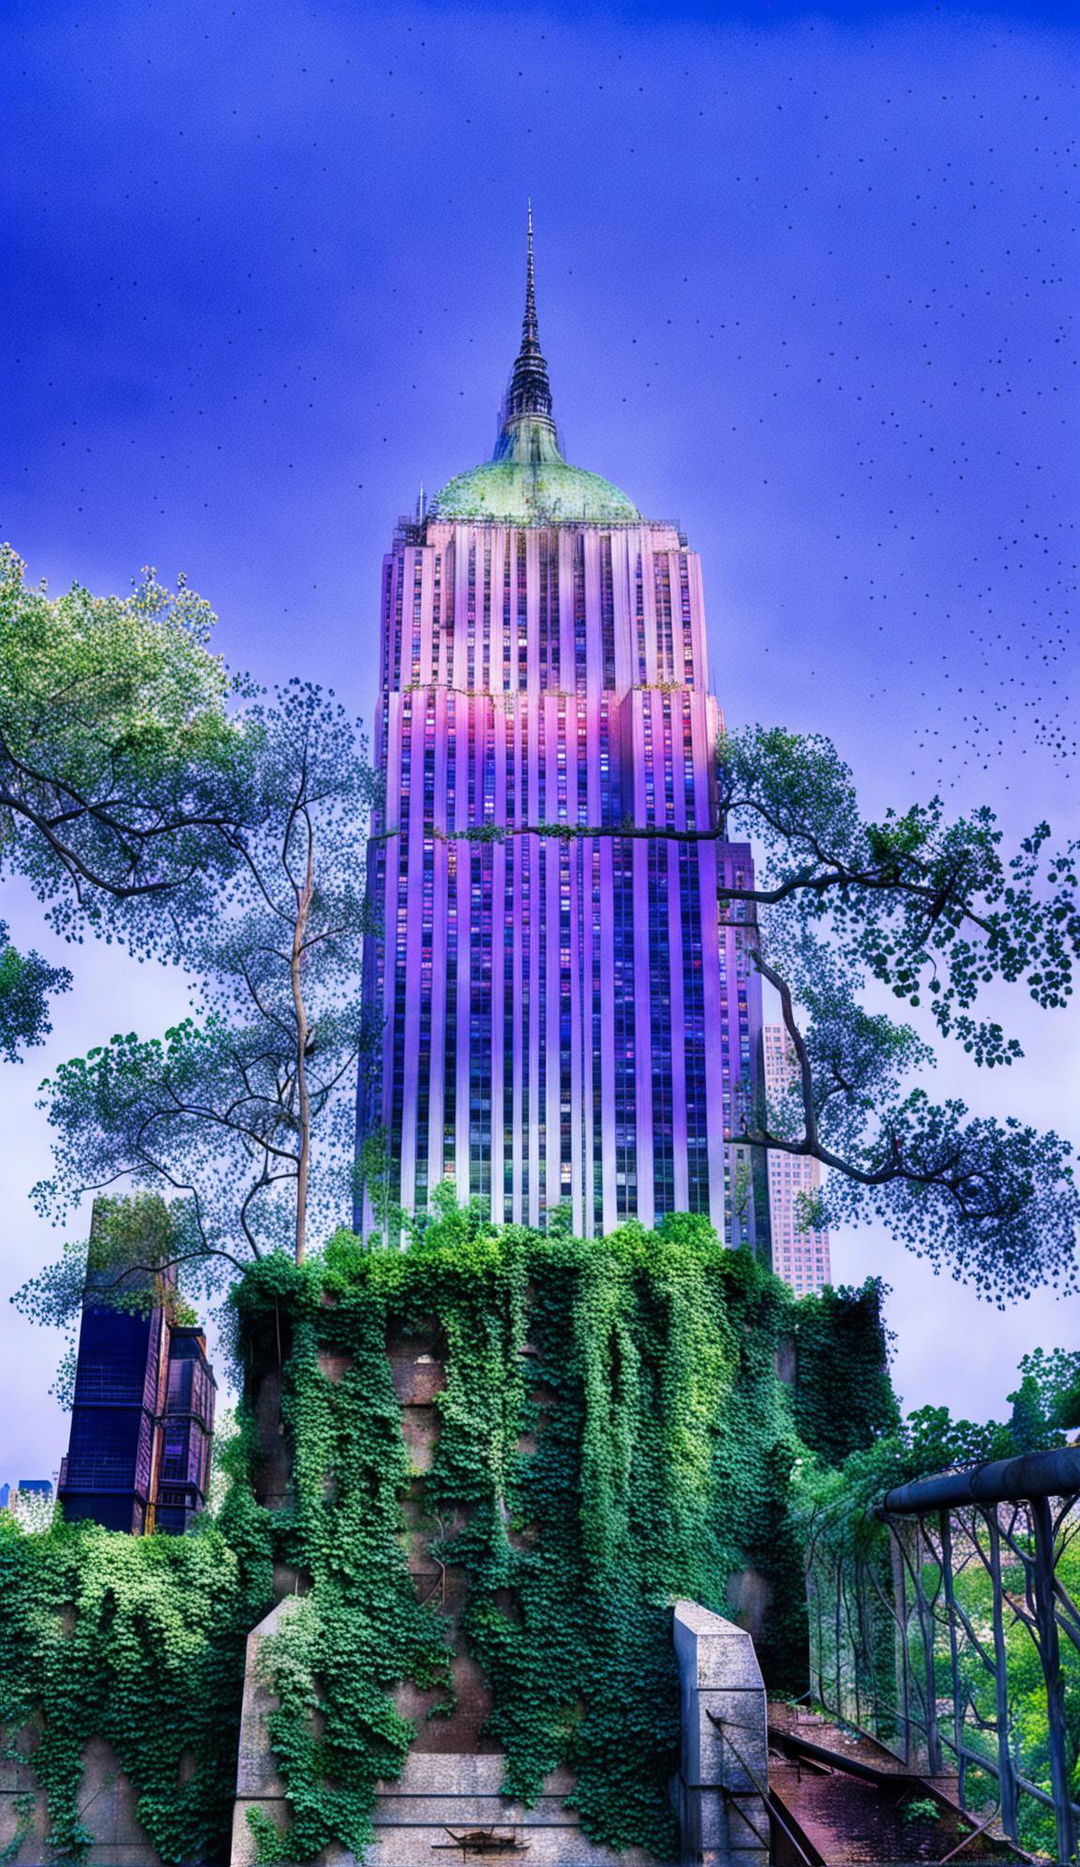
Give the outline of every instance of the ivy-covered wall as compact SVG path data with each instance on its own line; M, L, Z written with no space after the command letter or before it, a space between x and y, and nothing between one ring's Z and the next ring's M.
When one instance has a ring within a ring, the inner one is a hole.
M294 1492L278 1512L279 1552L311 1585L270 1650L281 1703L271 1731L294 1813L286 1854L304 1859L335 1837L362 1846L376 1777L397 1772L410 1737L393 1704L393 1682L411 1678L431 1718L445 1716L450 1702L449 1647L463 1639L492 1693L487 1732L505 1748L507 1790L528 1803L559 1764L576 1772L575 1802L589 1838L620 1847L637 1842L670 1859L674 1846L667 1792L679 1731L669 1603L681 1594L723 1613L745 1596L748 1576L769 1603L758 1651L771 1684L801 1689L806 1680L802 1558L787 1506L793 1465L808 1454L794 1419L824 1447L829 1432L812 1405L813 1372L797 1375L794 1392L777 1376L786 1338L795 1337L798 1368L805 1317L811 1370L828 1366L827 1340L848 1359L844 1437L870 1436L893 1417L875 1291L801 1305L747 1253L726 1250L703 1221L676 1217L652 1233L631 1225L599 1244L493 1227L457 1209L438 1218L405 1253L367 1252L348 1234L333 1241L320 1263L299 1269L275 1258L246 1277L237 1301L252 1406L268 1376L276 1392L280 1343L283 1418L294 1448ZM429 1471L411 1487L410 1523L420 1515L434 1560L452 1579L460 1626L438 1621L445 1588L421 1610L408 1565L401 1500L411 1484L387 1344L434 1337L446 1384L434 1397L440 1423Z
M287 1791L291 1829L258 1833L261 1859L307 1860L333 1840L363 1849L377 1780L400 1770L419 1718L430 1749L452 1711L461 1647L486 1681L487 1743L504 1749L507 1790L530 1802L556 1765L572 1768L581 1826L592 1839L673 1856L667 1788L679 1731L669 1603L678 1594L727 1613L750 1577L768 1607L760 1658L772 1685L801 1688L805 1673L802 1562L787 1498L794 1467L814 1444L831 1453L827 1418L815 1418L811 1390L840 1351L849 1358L843 1397L846 1442L882 1429L892 1398L876 1372L883 1348L874 1292L798 1302L747 1253L726 1250L701 1220L674 1218L652 1233L632 1225L600 1243L490 1227L470 1211L449 1210L402 1252L370 1251L346 1234L301 1268L277 1254L250 1270L236 1292L237 1345L247 1390L233 1486L221 1517L184 1539L130 1539L78 1525L30 1538L11 1528L0 1541L0 1724L11 1742L36 1737L35 1771L48 1792L52 1847L77 1856L86 1839L78 1817L81 1751L90 1735L105 1736L136 1791L138 1816L165 1861L226 1860L245 1634L282 1591L296 1594L266 1652L279 1705L271 1718L272 1747ZM422 1477L412 1470L389 1346L432 1342L440 1377L430 1399L438 1425ZM795 1387L777 1374L795 1340ZM424 1587L409 1570L424 1548Z
M186 1537L134 1537L82 1522L29 1534L0 1512L0 1790L0 1861L83 1857L100 1826L102 1780L92 1784L83 1768L90 1740L104 1741L135 1791L135 1814L151 1845L166 1862L227 1860L245 1643L248 1630L272 1599L271 1538L261 1513L238 1490L217 1524L205 1519Z

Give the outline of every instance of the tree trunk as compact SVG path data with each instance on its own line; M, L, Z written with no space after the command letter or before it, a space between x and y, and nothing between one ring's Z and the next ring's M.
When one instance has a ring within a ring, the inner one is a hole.
M299 1126L299 1142L296 1201L295 1258L298 1263L304 1260L306 1246L306 1216L310 1163L310 1101L306 1071L306 1052L309 1032L302 988L302 961L305 935L313 891L313 840L309 824L307 866L304 886L298 896L290 963L290 975L296 1025L296 1072Z

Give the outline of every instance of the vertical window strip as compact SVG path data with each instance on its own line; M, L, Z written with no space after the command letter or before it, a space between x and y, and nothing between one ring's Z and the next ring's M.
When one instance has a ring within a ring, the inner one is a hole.
M668 867L666 846L652 842L648 850L648 901L650 969L649 973L654 1164L654 1208L657 1221L674 1209L674 1123L672 1060L671 959L668 908Z
M688 1209L694 1212L709 1211L709 1177L706 1078L706 1044L703 964L703 931L700 902L699 849L682 845L678 851L682 953L688 1192Z
M611 690L615 685L614 585L613 579L612 540L610 533L601 536L600 547L601 642L602 648L602 686Z

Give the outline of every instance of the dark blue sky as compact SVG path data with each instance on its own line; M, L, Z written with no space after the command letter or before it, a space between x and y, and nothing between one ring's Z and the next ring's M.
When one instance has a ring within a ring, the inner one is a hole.
M570 459L615 479L650 516L678 518L704 559L716 691L733 723L760 718L833 735L878 807L944 787L954 803L987 797L1018 826L1044 813L1064 828L1076 796L1075 656L1068 632L1076 515L1076 50L1066 9L751 5L301 5L52 2L6 9L4 213L10 350L1 528L49 584L125 588L143 563L187 575L220 612L219 647L264 679L313 674L370 714L380 560L398 511L487 453L520 318L524 200L535 200L541 330ZM842 1276L883 1268L894 1284L900 1384L911 1404L939 1396L975 1414L1000 1408L1021 1348L1076 1336L1076 1322L1046 1302L1003 1320L870 1232L836 1241ZM148 1034L171 1014L177 986L85 952L79 994L62 1007L50 1056L70 1055L136 1017ZM6 1079L9 1288L53 1242L22 1209L21 1188L47 1165L46 1132L29 1104L46 1056ZM1006 1085L939 1071L938 1086L1069 1129L1069 1027L1041 1019L1029 1033L1032 1063ZM40 1425L41 1343L9 1320L0 1341L30 1353L15 1400L27 1457L48 1465L59 1427Z

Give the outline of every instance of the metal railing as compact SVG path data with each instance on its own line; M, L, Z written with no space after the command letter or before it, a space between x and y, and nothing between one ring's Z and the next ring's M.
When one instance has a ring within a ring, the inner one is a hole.
M954 1779L960 1803L979 1819L996 1818L1011 1843L1075 1861L1080 1810L1073 1787L1080 1758L1080 1608L1069 1584L1080 1593L1080 1449L1065 1448L946 1473L895 1488L871 1514L856 1515L840 1501L816 1513L809 1526L807 1571L812 1693L829 1712L885 1744L909 1766L930 1777Z

